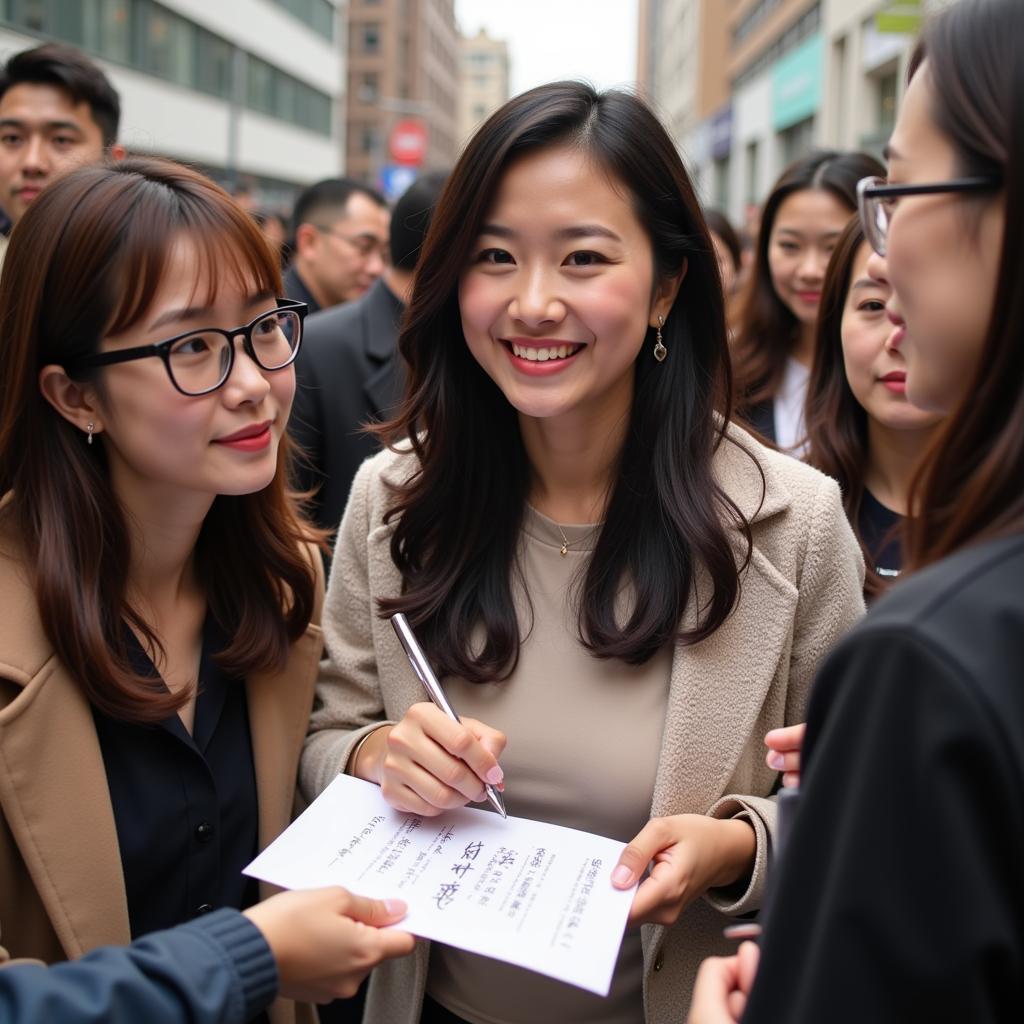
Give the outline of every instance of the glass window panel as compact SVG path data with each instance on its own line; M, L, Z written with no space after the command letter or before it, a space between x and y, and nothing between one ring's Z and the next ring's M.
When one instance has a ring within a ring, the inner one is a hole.
M131 0L80 0L83 14L83 47L93 53L126 64L131 62Z
M144 69L163 78L185 85L194 85L195 79L196 25L151 4L147 4L142 8L141 55L141 64Z
M276 79L275 114L284 121L295 121L297 112L296 94L299 83L294 79L284 73L278 72Z
M84 31L83 5L79 0L51 0L50 6L49 33L56 38L80 46L85 44Z
M268 114L274 114L274 69L262 60L249 56L247 60L247 105L254 110Z
M35 32L44 33L49 32L49 27L45 0L13 0L11 7L11 19L15 24Z
M200 28L198 32L197 88L202 91L228 100L232 94L232 79L233 47L226 41Z

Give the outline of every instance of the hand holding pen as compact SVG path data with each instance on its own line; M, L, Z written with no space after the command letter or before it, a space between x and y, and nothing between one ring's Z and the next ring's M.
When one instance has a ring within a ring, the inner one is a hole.
M382 727L369 736L351 770L359 777L378 783L387 802L398 810L431 817L468 803L489 800L486 787L491 786L499 803L504 776L497 760L507 743L504 734L474 719L452 717L432 702L413 704L396 725Z

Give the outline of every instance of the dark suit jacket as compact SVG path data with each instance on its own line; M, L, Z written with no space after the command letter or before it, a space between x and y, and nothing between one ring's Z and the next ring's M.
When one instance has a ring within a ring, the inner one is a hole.
M320 311L320 307L293 265L288 268L283 277L282 284L284 296L293 300L306 303L308 307L308 314L311 315Z
M757 978L743 1017L744 1024L962 1022L1004 1024L1024 1019L1024 535L970 547L899 583L839 645L818 674L810 705L799 806L775 884Z
M324 529L336 529L343 513L353 477L361 462L380 448L376 438L361 431L362 424L386 417L398 406L404 385L404 372L395 347L404 306L380 278L365 295L355 301L323 311L308 318L300 351L296 361L297 391L289 426L292 436L306 452L310 465L299 467L298 484L304 489L319 487L312 506L314 520Z

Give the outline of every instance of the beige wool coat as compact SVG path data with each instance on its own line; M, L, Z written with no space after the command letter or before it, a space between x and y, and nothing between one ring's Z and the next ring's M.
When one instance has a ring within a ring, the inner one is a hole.
M770 796L778 775L765 766L763 736L769 729L802 721L811 680L822 657L863 614L863 562L834 481L791 458L766 449L732 425L713 462L717 479L751 524L754 546L734 613L708 640L675 650L651 817L695 813L744 818L754 827L758 847L750 885L731 903L711 893L690 905L673 927L643 925L645 1019L650 1024L677 1024L685 1018L696 970L704 956L732 950L721 934L732 917L759 909L775 822L775 802ZM400 593L401 579L388 551L392 528L382 522L390 498L385 481L403 479L415 465L413 456L385 451L364 463L355 480L337 542L323 620L326 651L300 773L304 794L311 799L344 769L357 740L381 723L398 721L424 695L389 624L375 613L376 599ZM371 978L366 1024L414 1024L418 1021L428 972L429 943L420 942L412 956L380 966Z
M74 958L105 944L126 944L131 940L127 899L115 823L104 764L89 702L53 649L44 632L20 547L10 536L0 535L0 888L0 966L20 958L52 962ZM319 552L311 547L308 554L318 574L315 619L292 647L283 670L254 674L245 682L259 807L258 840L261 849L283 831L290 821L295 800L298 763L312 705L322 642L320 620L323 570ZM272 1024L315 1024L314 1008L278 998L269 1011ZM275 890L261 883L261 898Z

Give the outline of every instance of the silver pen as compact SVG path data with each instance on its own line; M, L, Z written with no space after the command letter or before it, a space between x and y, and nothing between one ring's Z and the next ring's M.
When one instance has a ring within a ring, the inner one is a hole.
M460 722L459 718L446 696L442 687L432 670L427 659L403 613L396 613L390 620L394 629L417 676L434 704L453 721ZM504 817L508 817L503 802L498 791L490 784L484 783L485 792L490 804Z

